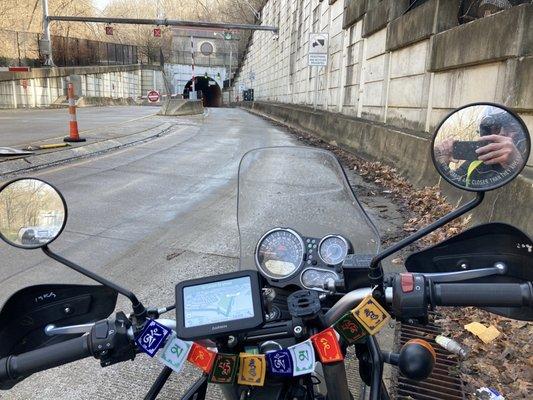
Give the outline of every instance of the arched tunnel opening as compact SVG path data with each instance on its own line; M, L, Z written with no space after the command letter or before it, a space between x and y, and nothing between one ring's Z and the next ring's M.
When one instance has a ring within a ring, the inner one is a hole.
M200 91L204 107L219 107L222 103L222 92L220 87L216 81L212 78L203 76L198 76L200 77L195 77L195 89L199 94L200 97ZM192 89L192 80L189 80L185 86L183 94L183 98L189 98L189 93Z

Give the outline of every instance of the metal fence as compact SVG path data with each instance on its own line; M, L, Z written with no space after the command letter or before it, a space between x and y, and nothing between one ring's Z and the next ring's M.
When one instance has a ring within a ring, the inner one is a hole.
M137 46L122 44L103 42L91 40L56 36L51 36L54 63L59 66L76 66L99 65L115 65L136 64L139 62Z
M146 49L141 46L114 43L60 36L51 36L54 63L58 66L118 65L135 64L139 63L148 64L159 64L163 63L160 49ZM39 44L40 34L28 32L19 32L7 30L0 30L0 66L23 66L38 67L42 66L43 58L39 50Z

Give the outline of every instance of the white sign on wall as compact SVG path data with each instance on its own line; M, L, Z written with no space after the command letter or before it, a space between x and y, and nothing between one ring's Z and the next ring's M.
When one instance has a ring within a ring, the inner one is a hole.
M328 47L329 35L326 33L310 33L309 39L308 66L326 66L328 59Z

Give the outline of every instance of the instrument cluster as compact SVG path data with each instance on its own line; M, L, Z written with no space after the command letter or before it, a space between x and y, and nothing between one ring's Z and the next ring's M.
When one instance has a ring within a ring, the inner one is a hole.
M341 280L341 266L346 257L352 250L351 243L341 235L335 234L330 234L320 238L302 236L293 229L285 228L275 228L265 233L261 238L256 246L255 257L256 266L264 277L268 280L271 285L283 287L293 284L309 289L331 291L331 284L334 288L335 282Z

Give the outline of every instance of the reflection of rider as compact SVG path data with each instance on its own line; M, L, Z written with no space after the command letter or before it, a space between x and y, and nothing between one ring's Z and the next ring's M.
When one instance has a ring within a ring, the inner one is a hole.
M519 149L523 138L522 129L519 123L511 114L500 108L487 106L479 125L480 141L487 141L492 142L477 149L477 159L465 160L458 168L454 170L452 175L461 180L465 179L465 185L473 187L478 186L482 187L487 186L486 179L504 177L503 174L509 169L515 169L522 161L522 156ZM453 158L453 145L455 141L453 138L448 138L435 147L435 153L438 161L451 171L449 163L460 161ZM480 182L477 186L476 182Z

